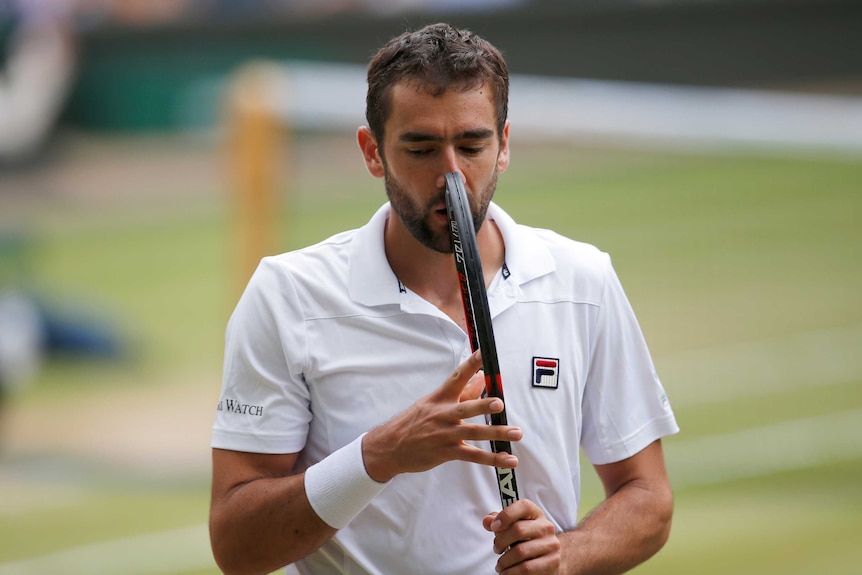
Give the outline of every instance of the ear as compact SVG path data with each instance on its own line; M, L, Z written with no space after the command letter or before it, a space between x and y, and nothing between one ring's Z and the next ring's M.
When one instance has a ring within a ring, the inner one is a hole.
M510 122L507 120L504 126L502 135L500 139L500 148L497 160L497 172L502 173L507 169L510 160L509 141L509 132Z
M497 160L497 169L498 173L502 173L507 169L510 160L509 139L509 130L510 124L508 119L505 124L500 142L500 149Z
M358 128L357 137L357 141L361 151L367 168L370 174L375 177L380 178L384 177L384 168L377 142L370 129L365 126Z

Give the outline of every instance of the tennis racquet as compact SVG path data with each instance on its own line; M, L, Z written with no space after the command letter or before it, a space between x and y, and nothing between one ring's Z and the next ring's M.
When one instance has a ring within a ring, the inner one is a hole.
M445 196L449 221L449 229L465 313L468 334L473 352L481 349L487 396L503 399L503 389L486 290L483 270L480 258L473 220L466 191L459 173L453 172L445 175L446 185ZM514 469L497 468L496 472L501 501L504 508L519 499ZM494 453L512 453L510 441L491 441L491 448ZM502 412L490 415L492 425L507 425L505 407Z

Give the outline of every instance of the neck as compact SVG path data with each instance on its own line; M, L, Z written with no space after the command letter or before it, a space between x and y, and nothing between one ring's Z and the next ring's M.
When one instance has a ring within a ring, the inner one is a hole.
M384 242L387 259L395 274L405 286L449 315L459 323L463 323L463 313L460 288L456 273L453 254L437 252L428 248L415 239L394 215L390 215L384 234ZM477 238L486 286L490 284L494 276L503 264L505 252L501 234L494 221L486 220L477 234Z

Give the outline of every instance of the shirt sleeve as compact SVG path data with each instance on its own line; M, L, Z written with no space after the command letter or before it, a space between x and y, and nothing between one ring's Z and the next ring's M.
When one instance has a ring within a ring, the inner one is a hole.
M601 302L592 332L589 369L583 397L583 420L581 446L592 464L605 464L620 461L634 455L657 439L679 431L667 397L656 371L639 324L608 256L605 253L605 266Z
M297 453L304 447L311 418L309 392L303 377L303 361L307 356L303 317L300 303L287 271L277 258L264 258L252 277L231 316L226 329L222 388L214 421L211 446L215 448L258 453Z

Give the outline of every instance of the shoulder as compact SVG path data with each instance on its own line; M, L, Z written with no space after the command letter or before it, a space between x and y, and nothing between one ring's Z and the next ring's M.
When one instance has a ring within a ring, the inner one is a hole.
M506 247L506 259L509 266L518 268L525 272L525 279L530 279L552 273L566 277L576 276L585 280L600 281L611 267L609 255L594 245L570 238L550 229L535 227L515 222L508 214L496 205L492 205L492 216L502 233Z
M238 309L246 307L269 311L270 316L305 316L308 310L315 307L314 303L326 298L328 294L345 293L349 266L349 250L355 230L340 233L316 244L296 250L262 258L258 266L249 280L238 305Z
M552 230L518 225L529 232L533 233L551 252L556 262L567 267L572 267L584 271L599 271L603 274L611 262L609 254L592 244L570 238Z
M350 247L358 230L350 230L332 236L320 242L300 249L262 258L260 264L253 277L254 281L290 278L293 282L300 282L317 278L317 283L323 279L322 274L328 279L346 273L349 257Z
M341 232L315 244L296 250L264 258L255 274L253 281L289 281L298 289L306 288L312 291L341 290L351 281L351 267L355 277L357 268L364 274L366 269L375 274L381 274L387 266L383 241L383 233L389 212L388 204L384 204L365 225L355 229Z
M514 231L514 240L518 246L529 246L528 250L513 248L513 256L521 261L520 265L525 269L533 269L532 278L521 287L526 291L532 291L558 294L558 298L573 299L587 303L600 303L608 278L614 275L613 268L609 254L591 244L570 238L552 230L517 224ZM542 259L546 260L544 269L538 268Z

